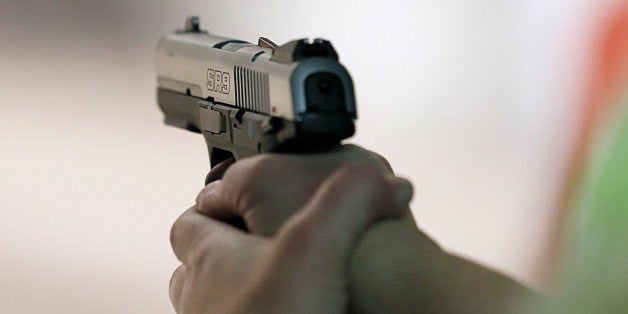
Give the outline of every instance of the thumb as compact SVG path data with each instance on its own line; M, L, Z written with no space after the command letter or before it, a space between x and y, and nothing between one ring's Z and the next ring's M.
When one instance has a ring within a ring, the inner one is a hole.
M305 260L318 263L328 269L333 267L337 274L344 274L344 265L351 253L351 249L361 234L371 224L377 220L384 218L400 217L405 211L412 194L412 189L408 181L396 177L386 176L374 167L363 165L351 165L341 168L324 181L310 201L293 218L288 221L278 234L278 243L290 252L283 258L299 260Z
M303 209L292 217L280 230L265 265L269 268L262 272L263 276L256 281L257 288L266 291L276 291L283 295L282 300L283 304L293 309L304 308L314 309L324 304L335 304L341 307L345 301L346 267L353 248L359 236L371 223L380 218L397 217L407 210L407 206L412 194L410 183L402 179L384 176L379 169L363 165L350 165L339 169L322 184L316 193Z

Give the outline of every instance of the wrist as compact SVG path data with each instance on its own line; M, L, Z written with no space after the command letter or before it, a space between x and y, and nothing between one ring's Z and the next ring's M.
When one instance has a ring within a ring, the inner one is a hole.
M368 230L357 245L349 264L350 310L357 313L390 312L398 313L437 312L499 313L512 308L519 299L539 300L539 296L509 278L466 260L445 252L434 242L419 230L410 216L400 220L381 221Z
M433 282L430 268L440 264L440 260L446 255L435 242L419 231L413 220L410 211L400 220L387 220L381 221L372 226L362 237L358 243L350 260L348 273L350 292L350 312L366 313L379 312L412 312L413 306L428 294L426 290L433 290L438 282ZM423 305L420 309L426 309Z

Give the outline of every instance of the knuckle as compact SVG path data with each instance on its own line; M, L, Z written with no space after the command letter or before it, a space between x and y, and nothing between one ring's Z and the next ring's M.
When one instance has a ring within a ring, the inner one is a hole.
M185 280L186 267L184 265L180 265L174 272L170 278L169 287L169 294L170 300L175 309L178 309Z
M179 231L181 228L181 218L180 218L175 221L171 227L170 231L170 235L169 237L172 249L176 251L177 243L177 239Z
M384 172L393 172L392 168L389 162L381 155L375 152L363 149L359 151L361 158L364 162L374 166Z
M171 246L176 256L181 260L181 242L185 239L186 235L185 233L186 229L189 225L190 222L187 213L191 210L196 210L196 206L194 206L187 210L182 214L177 219L172 225L170 231L170 240Z
M393 173L394 171L390 163L386 158L379 154L374 152L371 152L372 155L386 168L389 172Z

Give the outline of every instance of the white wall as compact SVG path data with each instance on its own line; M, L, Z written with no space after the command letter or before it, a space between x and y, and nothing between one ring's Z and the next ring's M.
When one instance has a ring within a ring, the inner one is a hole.
M144 0L118 4L78 1L4 1L0 3L0 216L0 313L171 313L167 290L168 280L177 263L170 251L168 236L170 224L192 203L209 166L202 137L164 126L154 98L153 50L160 36L181 26L186 15L197 14L208 31L251 41L262 35L280 43L299 37L329 37L355 80L360 119L354 141L386 156L399 174L413 179L416 191L413 206L419 225L445 247L536 285L540 283L538 263L548 238L560 177L571 136L582 79L582 59L586 57L586 16L592 1L511 1L499 0L477 1L452 0L438 1L192 1L172 2Z

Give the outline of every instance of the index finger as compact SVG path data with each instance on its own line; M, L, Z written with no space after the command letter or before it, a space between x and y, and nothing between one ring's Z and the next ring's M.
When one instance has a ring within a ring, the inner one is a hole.
M281 203L282 209L303 205L326 178L342 166L349 164L361 164L378 169L385 174L392 174L392 169L386 159L375 153L354 145L342 145L331 151L312 154L264 154L241 160L234 164L230 163L228 168L221 178L223 182L220 186L222 191L217 204L207 204L227 208L235 214L240 216L244 215L244 209L250 208L254 205L271 197L281 197ZM197 203L201 204L201 197L205 194L211 194L217 190L219 186L206 186L197 199ZM217 218L222 217L223 208L215 208L219 212L205 211L203 206L199 206L199 210Z
M175 255L185 266L192 267L203 264L206 257L213 251L220 251L222 256L226 256L230 252L250 250L260 243L261 238L249 235L240 230L229 225L202 215L197 212L196 205L188 209L176 220L171 229L170 236L170 241Z

